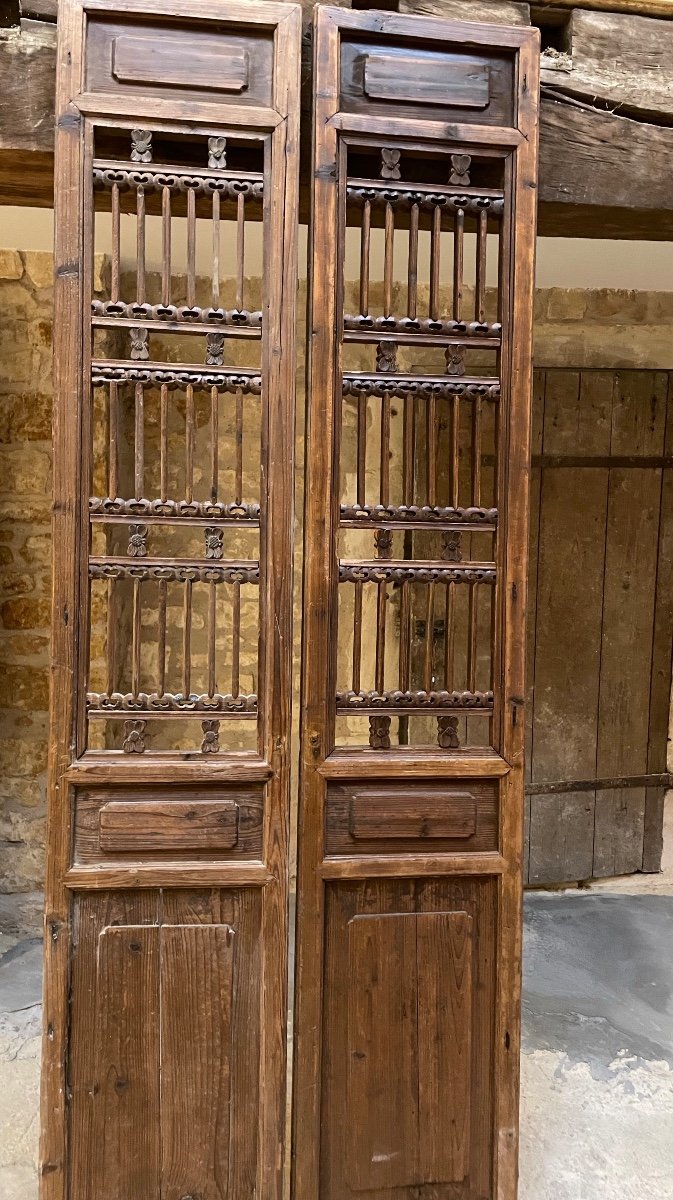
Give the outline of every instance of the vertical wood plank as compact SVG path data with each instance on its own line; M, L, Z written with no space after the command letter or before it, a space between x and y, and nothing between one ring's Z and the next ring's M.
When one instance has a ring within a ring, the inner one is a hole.
M652 654L647 766L648 773L665 771L667 766L668 735L670 707L673 640L673 471L666 467L662 473L662 482L657 559L657 577L655 601L655 622ZM660 788L648 788L645 797L644 833L642 871L655 872L660 870L663 845L663 827L665 790ZM670 455L673 448L673 378L668 373L668 397L665 442L665 454Z
M221 1200L228 1196L230 1133L230 1068L234 930L228 925L187 925L161 927L161 1078L162 1148L161 1200L181 1200L186 1195L201 1195Z
M597 735L597 775L603 777L646 773L648 730L661 488L661 470L614 467L610 469L601 651L600 702ZM663 453L667 402L667 378L664 372L632 371L617 374L613 409L611 455L659 455ZM596 800L593 873L597 876L616 875L638 870L642 865L645 800L645 788L598 790Z
M348 1096L350 1111L367 1116L352 1131L349 1156L349 1182L358 1191L407 1186L418 1182L418 1061L416 915L398 915L356 916L349 924Z
M418 1140L419 1182L425 1183L462 1181L469 1170L470 1120L470 1077L472 1065L472 919L467 912L420 914L416 917L417 941L419 1120Z
M595 771L600 671L600 652L608 480L608 467L543 467L541 488L537 596L538 619L535 652L535 701L532 732L531 783L593 777ZM543 455L609 455L611 433L612 378L599 372L547 371L543 444ZM531 797L529 882L543 883L588 878L592 871L594 804L593 792ZM569 495L583 495L583 506L568 504Z

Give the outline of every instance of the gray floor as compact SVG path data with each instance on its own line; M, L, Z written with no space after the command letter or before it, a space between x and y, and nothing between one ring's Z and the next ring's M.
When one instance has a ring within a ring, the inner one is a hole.
M526 902L524 1044L522 1063L521 1200L672 1200L673 1189L673 895L608 895L589 892L529 895ZM34 1163L36 1153L41 945L36 941L0 937L0 1197L4 1200L35 1200L37 1193Z

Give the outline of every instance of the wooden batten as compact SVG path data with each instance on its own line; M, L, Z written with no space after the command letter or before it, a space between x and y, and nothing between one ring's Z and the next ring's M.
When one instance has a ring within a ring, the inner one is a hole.
M294 401L300 10L292 5L205 2L194 15L170 0L67 0L59 6L56 172L54 483L54 587L41 1152L41 1200L98 1200L104 1196L262 1196L280 1200L283 1172L287 994ZM251 212L262 222L265 266L259 308L248 293L245 227ZM107 289L93 297L94 238L107 236L111 267ZM148 218L160 213L162 262L154 274L148 261ZM199 239L213 249L210 279L196 276ZM122 220L135 226L133 268L123 262ZM231 367L236 351L249 356L248 367ZM244 476L242 455L259 469ZM250 549L241 555L232 548L240 537ZM230 272L237 286L224 296Z

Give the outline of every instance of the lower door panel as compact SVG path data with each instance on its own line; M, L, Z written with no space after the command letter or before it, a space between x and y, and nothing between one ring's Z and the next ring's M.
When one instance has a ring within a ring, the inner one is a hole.
M71 1016L70 1102L71 1195L80 1200L182 1200L186 1197L220 1200L254 1195L257 1157L260 1020L260 968L261 892L250 889L238 891L135 891L79 895L75 902Z
M492 1119L492 1088L496 882L492 879L383 880L328 884L325 913L325 1007L323 1036L322 1195L339 1200L365 1192L375 1197L425 1195L439 1198L488 1197L492 1169L487 1150Z

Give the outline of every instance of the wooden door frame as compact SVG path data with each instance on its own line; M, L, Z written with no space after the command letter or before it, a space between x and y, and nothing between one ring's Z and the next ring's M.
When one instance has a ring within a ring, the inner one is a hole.
M313 189L310 250L309 353L307 412L305 529L297 941L294 1142L295 1167L293 1191L296 1200L314 1200L321 1194L320 1181L324 920L326 882L370 877L484 875L498 880L497 1007L493 1055L497 1086L492 1144L494 1198L512 1200L516 1193L518 1115L523 806L524 667L533 289L535 238L539 35L537 31L317 7L314 28ZM508 436L500 447L503 536L498 539L498 627L508 635L499 639L502 654L496 669L495 749L489 752L396 752L334 750L336 535L338 504L334 379L338 379L341 296L339 288L336 141L348 133L384 138L411 136L404 118L369 118L339 111L339 36L348 31L413 39L421 31L425 41L457 42L463 47L505 47L517 54L516 122L512 129L418 121L416 139L439 137L459 145L505 148L509 154L506 187L516 208L517 222L507 216L505 277L513 291L513 306L503 314L502 386ZM447 781L468 775L500 780L499 854L478 856L416 856L405 863L370 857L366 862L325 857L324 843L325 792L327 780L403 779L415 776Z
M60 5L56 121L53 596L48 844L46 887L42 1122L40 1184L42 1200L65 1200L68 1195L69 1010L73 898L115 888L249 888L262 890L262 937L268 955L262 969L259 1065L262 1080L257 1184L260 1196L280 1197L285 1112L292 609L292 541L295 365L294 354L297 251L300 7L268 2L222 4L205 0L193 16L176 0L66 0ZM177 754L161 759L138 756L113 760L86 750L83 743L87 627L86 583L88 480L82 468L90 399L90 292L93 255L91 185L91 131L94 123L115 124L130 128L142 121L173 132L226 129L256 130L267 146L265 225L271 244L265 249L265 301L262 367L268 398L262 477L260 668L260 733L255 753ZM149 864L130 870L73 867L73 812L78 788L115 783L164 785L178 781L192 787L207 783L255 782L266 790L262 854L259 861ZM256 107L224 101L177 101L140 94L129 99L86 89L84 50L89 19L105 16L134 21L180 20L216 29L224 22L270 34L277 63L270 104Z

